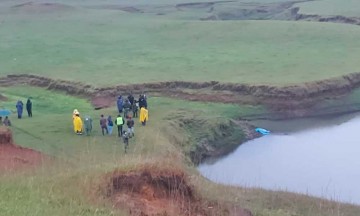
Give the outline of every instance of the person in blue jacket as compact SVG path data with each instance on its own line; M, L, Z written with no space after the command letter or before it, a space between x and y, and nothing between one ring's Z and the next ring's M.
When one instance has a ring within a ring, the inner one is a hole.
M123 109L123 104L124 102L122 96L119 96L117 100L117 105L119 113L122 113Z
M23 102L19 100L16 105L17 112L18 114L18 118L21 119L22 118L23 108Z

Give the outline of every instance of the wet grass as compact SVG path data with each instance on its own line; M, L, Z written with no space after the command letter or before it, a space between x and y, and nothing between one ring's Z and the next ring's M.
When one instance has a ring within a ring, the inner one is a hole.
M115 115L115 107L104 110L93 110L86 100L72 97L59 93L46 91L38 88L19 86L21 87L1 88L1 92L10 99L1 103L1 108L12 109L16 100L33 96L34 117L18 120L12 114L13 128L16 143L26 147L30 147L57 158L56 162L49 164L45 164L35 172L12 174L1 174L0 179L0 205L3 215L124 215L127 213L112 209L110 204L95 195L99 188L96 183L99 177L116 168L125 169L146 163L170 164L174 163L186 170L202 195L209 199L224 201L230 203L236 203L251 210L258 216L299 215L351 215L358 215L360 208L341 204L334 204L318 199L292 194L222 186L205 181L193 167L187 167L182 151L181 142L187 143L187 133L178 126L171 124L176 118L193 116L194 120L214 122L218 119L227 119L238 116L259 113L262 109L255 107L208 103L189 102L164 98L149 97L150 119L149 124L142 128L136 120L136 137L130 141L130 148L129 153L125 155L123 151L123 144L117 139L115 135L103 137L97 125L100 113ZM91 137L77 136L72 131L71 115L73 108L78 108L81 114L90 114L94 120L94 133ZM208 127L193 127L194 132L207 133Z
M203 22L190 17L197 14L197 10L173 11L163 16L151 12L145 13L129 13L118 10L90 9L79 3L75 4L74 10L52 13L31 13L13 12L7 5L2 7L0 36L1 40L0 75L16 73L32 73L55 78L80 81L97 85L107 85L175 80L200 81L216 80L224 82L281 84L297 83L334 77L358 71L360 64L357 58L360 54L360 29L350 25L298 22L268 21L213 21ZM131 3L135 7L144 7L144 3ZM183 14L191 16L184 19Z

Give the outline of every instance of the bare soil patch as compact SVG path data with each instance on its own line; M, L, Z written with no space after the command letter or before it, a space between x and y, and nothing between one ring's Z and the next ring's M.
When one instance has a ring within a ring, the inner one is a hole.
M159 169L148 165L132 171L116 171L105 177L106 184L105 188L101 186L100 190L102 194L113 203L115 207L128 209L130 215L140 215L144 216L163 215L171 216L190 215L206 216L219 215L228 215L249 216L252 214L248 211L240 208L231 207L212 202L207 202L201 199L196 193L193 187L189 182L188 177L181 171L173 169Z
M0 127L0 172L8 171L12 171L21 170L32 168L42 164L44 160L47 160L48 158L39 152L29 149L17 146L13 143L12 134L10 129L5 127Z
M71 95L89 98L92 102L95 108L99 109L113 105L117 96L130 93L137 94L145 92L150 95L155 96L163 96L195 101L231 103L258 105L262 105L268 108L271 112L287 117L300 117L311 116L314 107L325 100L343 98L353 90L360 87L360 73L353 73L339 77L295 85L282 86L260 85L229 83L221 83L216 81L204 82L171 81L167 82L149 83L125 85L98 88L78 82L59 80L54 80L49 78L38 76L25 74L17 75L10 75L0 78L0 85L4 86L21 85L30 85L64 92ZM336 109L343 109L339 107Z

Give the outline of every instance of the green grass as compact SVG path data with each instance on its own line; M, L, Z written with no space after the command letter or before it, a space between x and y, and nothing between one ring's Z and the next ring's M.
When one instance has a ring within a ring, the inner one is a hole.
M359 17L360 15L360 2L356 0L321 0L317 1L313 1L296 4L296 6L300 6L300 10L299 13L307 14L320 15L329 16L340 15L350 17Z
M227 82L284 84L323 79L359 71L360 63L357 58L360 54L360 29L350 25L298 22L268 21L213 21L205 22L194 20L190 16L197 16L195 11L177 11L168 15L158 16L153 13L136 14L123 12L117 10L87 9L76 4L75 10L54 13L36 14L12 11L9 7L2 6L0 41L0 75L19 73L31 73L56 78L80 81L97 85L112 85L122 83L137 83L176 80L198 81L215 80ZM185 13L190 19L183 19ZM135 6L141 3L131 3Z
M19 120L12 115L14 137L17 144L35 149L56 157L56 161L42 166L36 172L21 174L0 174L0 207L3 215L35 215L39 216L56 215L126 215L126 213L112 208L110 203L96 197L97 184L100 176L116 168L124 169L148 162L161 164L174 162L184 166L181 146L182 142L187 143L189 136L186 131L173 124L180 117L191 117L195 120L208 122L242 116L247 116L264 112L262 107L242 106L227 104L201 103L154 97L149 97L150 119L146 127L141 127L137 121L135 127L136 137L131 140L129 154L124 155L122 143L114 135L103 137L100 133L97 123L101 113L115 115L115 107L98 111L93 110L87 101L62 94L31 87L21 86L8 88L0 88L1 92L10 99L1 103L1 108L13 109L15 102L19 99L25 100L29 96L33 97L34 117ZM251 209L257 216L300 215L309 215L322 216L335 215L339 212L345 215L358 215L360 210L353 206L339 204L331 205L326 202L316 199L293 194L221 186L205 181L194 168L186 168L201 194L211 199L237 203L244 207ZM94 133L91 137L79 136L75 135L72 130L71 113L74 108L78 108L82 115L89 114L94 118ZM197 134L208 133L209 125L205 127L197 127L191 129ZM306 208L311 204L311 209Z

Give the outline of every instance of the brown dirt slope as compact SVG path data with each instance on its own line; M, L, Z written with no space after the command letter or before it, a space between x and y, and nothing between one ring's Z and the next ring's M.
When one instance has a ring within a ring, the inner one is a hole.
M4 86L19 85L23 84L45 88L51 90L61 91L71 95L83 96L92 99L94 106L99 108L110 106L119 94L125 94L131 92L135 94L144 92L156 96L165 96L194 101L248 104L256 105L260 104L266 106L274 111L284 112L289 111L300 110L299 114L307 113L304 110L308 109L325 99L341 97L346 95L355 89L360 87L360 72L334 78L295 85L282 86L260 85L229 83L221 83L216 81L204 82L197 82L175 81L114 86L112 87L95 87L78 82L59 80L54 80L49 78L38 76L25 74L17 75L10 75L0 78L0 85Z
M115 171L105 177L105 184L100 186L100 194L113 202L115 207L122 208L126 207L131 215L140 215L144 216L159 215L175 216L188 215L208 216L223 215L227 215L250 216L252 214L248 211L240 208L231 207L217 203L204 201L197 195L187 176L180 170L165 168L159 168L149 165L145 165L135 170L125 171Z
M7 171L11 171L27 169L35 167L41 164L45 158L42 154L36 151L29 149L20 147L13 144L12 134L10 129L5 127L0 127L0 171L2 172Z

